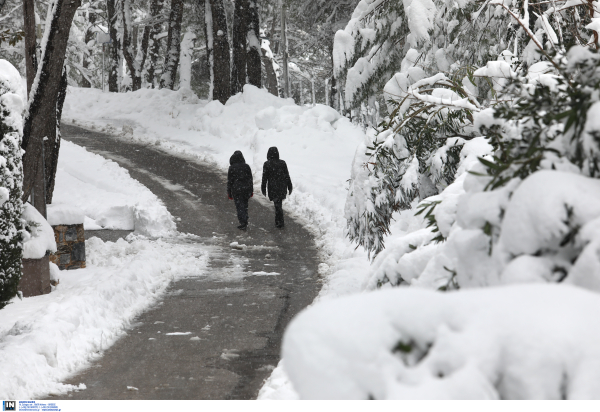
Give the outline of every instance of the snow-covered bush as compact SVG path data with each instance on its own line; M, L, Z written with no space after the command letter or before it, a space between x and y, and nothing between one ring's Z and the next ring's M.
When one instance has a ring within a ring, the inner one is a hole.
M494 116L513 122L518 118L533 118L529 123L542 125L551 134L561 133L550 124L559 120L552 117L567 116L567 124L581 127L583 106L570 114L563 114L572 98L575 106L587 96L581 90L595 81L589 76L595 59L578 52L580 63L569 63L586 81L582 83L571 79L562 50L596 27L593 22L584 28L590 17L578 4L557 3L559 8L547 7L531 17L528 2L488 3L481 6L468 0L460 3L425 0L395 2L362 0L346 30L336 33L338 77L346 74L346 97L353 107L367 103L370 98L364 90L375 92L381 79L377 73L393 69L399 70L382 88L390 114L370 135L364 146L358 149L353 168L346 210L349 238L376 255L384 249L384 237L389 234L394 213L417 206L414 202L437 194L454 181L462 148L465 142L479 135L488 136L494 149L503 147L501 156L509 157L486 160L487 172L494 176L492 188L517 176L522 178L536 169L540 152L550 153L556 149L547 143L554 137L534 136L504 144L502 133L515 133L515 128L502 132L497 128L506 126L494 122ZM522 147L531 161L520 165L514 175L507 177L506 162L515 165L523 160L510 153L509 145ZM435 202L420 203L420 210L436 232ZM392 29L400 31L402 26L409 33L403 46L388 43ZM400 64L390 57L395 53L404 55ZM573 155L581 157L582 152L575 143ZM444 241L446 236L439 232L434 241ZM394 48L380 55L380 48ZM479 40L475 48L473 41L475 34ZM522 124L518 132L530 126ZM557 73L547 73L550 66Z
M404 235L394 240L392 249L381 252L374 262L366 287L409 284L441 289L498 285L519 282L561 282L573 284L600 291L600 259L598 255L600 240L597 229L600 212L597 208L600 140L599 124L600 74L598 53L580 46L574 46L564 55L553 56L550 61L536 63L527 70L515 70L505 61L492 62L474 72L474 76L489 76L502 85L497 104L484 110L473 110L473 127L485 136L469 140L461 146L456 180L440 193L421 202L418 209L426 213L421 232Z
M286 370L294 387L302 399L600 399L600 331L593 327L600 307L600 295L578 288L555 285L519 285L508 287L441 293L415 288L380 291L321 302L305 310L292 321L284 336L282 350Z
M370 134L366 149L360 146L353 167L346 214L349 238L377 255L384 247L384 236L388 234L393 213L399 210L410 209L415 198L423 199L442 190L454 181L460 158L460 153L465 141L476 137L473 125L473 112L479 111L479 104L473 95L456 79L447 78L442 72L428 78L423 68L411 66L407 60L419 53L412 49L403 62L405 70L395 75L386 85L385 90L392 112L387 121L380 124L375 133Z
M22 199L22 184L23 174L21 157L22 153L21 145L22 135L22 118L23 102L18 93L21 86L21 78L18 71L6 60L0 60L0 308L4 306L6 302L16 295L18 285L22 272L22 254L23 224L21 217L23 208Z

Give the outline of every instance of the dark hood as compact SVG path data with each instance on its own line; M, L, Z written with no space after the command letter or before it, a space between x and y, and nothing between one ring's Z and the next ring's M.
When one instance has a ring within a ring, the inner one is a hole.
M239 163L245 163L245 160L241 151L235 151L233 155L231 156L230 161L230 165L236 164Z
M267 158L269 160L278 160L279 158L279 153L277 147L272 147L268 149Z

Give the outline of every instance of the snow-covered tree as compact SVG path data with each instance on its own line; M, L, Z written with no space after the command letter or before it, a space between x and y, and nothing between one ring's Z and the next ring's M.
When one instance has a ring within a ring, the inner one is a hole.
M364 0L360 3L345 30L336 33L334 56L336 76L345 81L344 100L357 119L365 120L379 103L374 99L379 96L386 100L389 116L382 121L370 122L377 127L363 153L357 153L347 206L349 237L373 252L380 253L394 212L412 207L412 201L436 194L453 182L459 153L465 141L477 136L477 131L473 127L473 113L497 104L508 75L517 71L525 75L541 60L548 61L551 53L564 54L564 50L575 40L580 41L589 31L585 24L591 19L586 8L559 2L557 8L538 5L532 12L527 2L506 4L464 2L457 7L444 1L415 0L408 6L402 2Z
M21 77L18 71L6 60L0 60L0 308L4 306L6 302L16 295L19 281L21 277L23 228L23 223L21 217L23 207L22 200L22 190L23 172L21 159L22 155L21 143L22 139L22 119L23 101L18 92L21 87Z
M258 9L257 0L250 0L248 6L248 20L247 43L248 47L247 54L247 71L248 83L260 88L262 75L261 62L262 51L261 50L259 13Z
M223 0L206 0L206 9L205 13L206 23L206 31L207 53L210 68L211 98L225 104L231 94L230 75L230 50L227 26L227 20Z
M248 30L249 0L235 0L235 9L233 18L232 39L232 53L231 76L231 94L234 95L242 91L245 83L246 85L247 38Z
M29 97L23 129L23 141L22 146L25 151L23 158L24 177L23 188L24 196L29 196L34 185L37 174L41 172L42 144L50 145L57 150L57 104L63 83L64 65L69 33L61 28L70 27L75 13L81 2L66 0L54 0L49 7L47 22L43 39L41 43L41 57L34 82Z
M159 36L162 28L161 19L163 10L164 0L152 0L150 7L150 13L149 20L144 28L143 43L147 41L148 45L148 49L147 53L149 54L148 63L145 69L146 76L145 78L146 82L150 87L154 88L156 84L155 79L155 73L159 55L161 41Z
M180 53L181 31L181 24L183 16L183 0L171 0L171 11L169 19L169 27L167 40L166 55L164 67L160 85L166 88L173 89L175 84L175 79L179 63Z

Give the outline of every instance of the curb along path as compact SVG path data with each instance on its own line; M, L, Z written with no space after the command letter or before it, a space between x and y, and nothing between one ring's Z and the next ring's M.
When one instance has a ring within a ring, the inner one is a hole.
M287 215L285 230L274 228L274 209L260 204L254 197L250 201L250 227L246 233L238 231L234 203L227 200L226 176L212 167L163 152L152 146L132 142L65 124L61 129L63 138L116 162L159 197L177 220L178 231L199 236L198 242L211 246L212 250L207 276L186 278L173 282L155 306L138 316L131 329L87 369L68 380L72 384L84 383L88 388L60 397L64 399L255 399L263 381L277 364L283 331L293 316L312 302L321 287L317 273L318 259L314 240L307 230ZM193 332L188 336L165 336L165 332ZM239 249L229 247L233 241L247 246ZM196 335L201 340L189 340Z

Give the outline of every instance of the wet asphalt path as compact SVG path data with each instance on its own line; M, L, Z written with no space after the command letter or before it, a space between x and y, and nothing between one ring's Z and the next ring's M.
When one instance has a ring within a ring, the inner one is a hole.
M321 286L317 273L318 259L313 239L306 229L286 215L286 227L282 230L274 228L274 210L251 198L249 207L250 225L246 233L238 231L234 205L226 197L226 176L214 167L186 158L165 153L153 145L142 144L64 124L61 129L64 139L85 147L90 151L115 161L159 197L174 216L181 219L177 224L179 231L199 236L198 243L210 248L211 256L207 276L185 278L172 283L167 292L155 306L138 316L131 329L86 370L74 376L65 383L84 383L88 388L60 397L66 399L254 399L264 380L278 363L282 333L290 319L313 300ZM188 336L165 336L166 332L193 332ZM247 246L240 250L229 246L233 241ZM253 275L253 272L279 273L279 275ZM189 340L196 335L201 340Z

